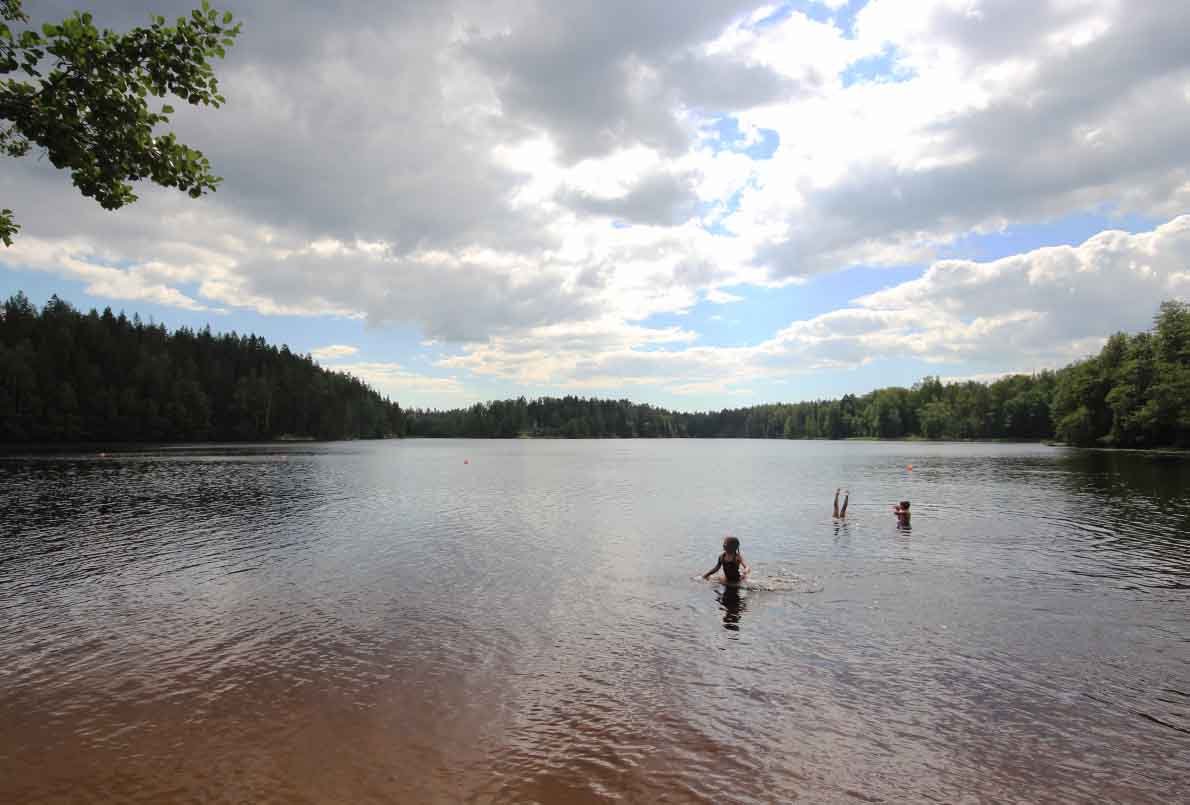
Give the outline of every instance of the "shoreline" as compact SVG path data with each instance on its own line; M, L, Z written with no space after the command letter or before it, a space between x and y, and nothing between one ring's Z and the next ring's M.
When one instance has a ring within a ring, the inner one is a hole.
M1180 458L1190 457L1190 447L1164 446L1141 447L1081 446L1050 440L1008 439L932 439L916 436L893 439L874 437L847 437L842 439L812 438L790 439L728 436L602 437L570 437L555 435L533 435L522 433L516 435L499 437L477 436L392 436L374 439L321 440L315 437L284 436L268 440L238 441L215 440L209 441L130 442L108 441L70 442L0 443L0 455L18 455L24 453L94 453L195 448L238 448L273 445L326 444L345 442L461 440L483 442L527 440L558 441L758 441L773 442L862 442L942 445L947 444L984 444L1035 445L1091 452L1165 455Z

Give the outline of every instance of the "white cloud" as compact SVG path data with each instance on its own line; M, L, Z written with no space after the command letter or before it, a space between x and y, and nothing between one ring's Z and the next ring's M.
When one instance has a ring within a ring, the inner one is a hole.
M541 327L515 335L494 337L486 343L466 346L462 353L439 360L437 365L446 368L464 369L479 375L497 378L528 386L563 386L567 388L607 388L633 384L653 382L656 376L652 374L635 375L604 364L610 357L621 356L631 359L637 356L655 354L641 350L660 350L664 345L690 343L696 339L696 333L675 327L649 328L607 320Z
M1100 233L1080 245L1044 248L987 263L953 260L934 263L921 278L854 300L856 305L792 324L757 349L765 366L778 367L795 364L854 366L879 359L902 360L908 358L941 363L962 363L996 372L1025 365L1053 368L1096 351L1110 332L1147 330L1161 300L1190 297L1190 281L1184 269L1190 261L1190 216L1182 216L1149 232L1134 234L1116 231Z
M410 400L416 401L421 395L436 398L443 394L455 400L457 404L464 404L471 399L464 384L456 378L432 376L410 371L393 362L356 362L343 364L335 364L332 368L336 371L344 372L363 380L380 393L407 405Z
M652 385L677 393L731 393L750 381L824 369L854 368L879 360L961 363L985 369L970 375L997 376L1024 364L1038 368L1059 366L1097 350L1110 332L1146 330L1161 300L1190 297L1190 218L1189 214L1144 233L1104 232L1077 246L1044 248L991 262L948 260L934 263L922 277L854 300L854 305L790 324L771 338L747 347L681 346L694 340L692 332L608 328L574 344L547 332L530 333L513 340L498 339L443 361L442 365L519 382L573 389Z
M128 268L117 267L107 262L116 260L116 256L101 254L88 242L50 241L30 236L22 236L2 254L8 265L25 269L47 272L84 282L86 292L96 297L117 300L144 301L187 310L221 313L221 309L204 305L178 290L156 280L161 275L177 274L177 270L161 263L148 263Z
M354 355L360 351L357 347L348 345L341 345L335 344L314 349L310 352L314 358L321 360L335 360Z
M82 197L46 162L14 159L0 178L0 192L26 229L0 262L86 281L89 294L197 310L248 309L267 314L366 318L373 325L414 325L424 340L450 352L443 365L487 377L567 387L658 382L677 388L729 391L774 373L854 366L886 357L1018 366L1087 351L1105 326L1144 327L1161 295L1185 294L1186 269L1142 253L1181 254L1180 220L1146 236L1107 234L1079 246L986 264L935 261L939 247L978 233L1110 206L1165 221L1190 210L1190 53L1183 44L1190 4L1101 0L872 0L855 16L854 35L795 11L770 20L777 7L739 0L690 0L678 14L668 2L479 3L393 4L368 0L352 15L321 3L262 0L244 7L245 34L219 70L228 104L221 110L179 110L181 138L203 149L225 180L217 195L198 201L146 186L138 204L111 215ZM788 328L749 347L704 346L689 329L648 327L650 316L687 313L700 301L737 303L745 320L748 302L723 288L773 287L850 265L933 264L921 279ZM96 22L119 29L144 20L142 3L111 0ZM1095 334L1068 312L1074 304L1095 312ZM779 141L770 159L752 159L746 148Z
M1027 335L1014 331L1011 342L1023 338L1032 350L1050 343L1060 345L1079 338L1106 335L1105 328L1137 330L1147 328L1161 300L1190 295L1190 285L1184 269L1190 262L1190 215L1177 218L1149 232L1131 234L1117 230L1100 233L1078 246L1049 247L987 263L952 260L937 262L920 278L857 300L864 308L875 311L915 310L936 320L967 321L1034 317L1044 329Z
M755 244L757 257L779 275L800 276L856 264L898 264L929 260L937 248L963 234L1114 203L1127 210L1161 217L1186 210L1189 173L1175 143L1190 139L1190 110L1182 91L1190 75L1190 57L1171 31L1190 22L1190 10L1183 4L1130 5L1082 2L928 3L875 0L858 14L853 56L885 54L907 71L900 82L824 80L819 94L743 113L748 125L776 130L783 144L773 160L761 163L754 185L723 225ZM1049 34L1092 25L1099 32L1093 48L1052 42ZM759 48L768 35L763 29L752 33Z
M711 303L716 304L726 304L744 301L744 297L726 292L716 288L712 288L706 292L706 300Z

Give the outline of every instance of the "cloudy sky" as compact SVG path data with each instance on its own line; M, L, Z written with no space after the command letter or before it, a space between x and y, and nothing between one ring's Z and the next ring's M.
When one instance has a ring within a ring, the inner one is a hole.
M174 127L185 142L204 150L225 182L202 201L146 185L137 204L111 214L81 196L45 159L4 160L0 199L25 227L13 248L0 248L0 293L22 289L38 304L54 292L84 308L109 306L175 325L252 332L358 374L405 405L442 407L522 393L623 396L689 410L835 395L936 376L971 377L1057 366L1094 351L1110 331L1145 329L1162 299L1190 297L1190 3L1107 0L811 0L772 5L726 0L449 0L421 1L235 0L220 3L245 23L240 42L217 67L228 103L222 110L179 108ZM97 23L119 29L187 10L194 2L93 2ZM26 0L35 22L62 18L80 1Z

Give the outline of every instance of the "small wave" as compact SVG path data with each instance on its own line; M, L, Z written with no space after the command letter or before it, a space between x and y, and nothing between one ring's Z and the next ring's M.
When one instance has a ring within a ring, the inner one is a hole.
M822 581L816 577L811 577L794 574L784 574L780 575L761 575L749 578L742 586L745 590L772 592L790 592L811 594L821 592L824 588Z
M823 591L824 585L819 577L806 576L791 572L766 573L761 571L752 573L744 582L733 586L738 589L746 591L816 593ZM693 576L693 580L707 582L717 585L724 585L728 584L720 573L708 580L699 575Z

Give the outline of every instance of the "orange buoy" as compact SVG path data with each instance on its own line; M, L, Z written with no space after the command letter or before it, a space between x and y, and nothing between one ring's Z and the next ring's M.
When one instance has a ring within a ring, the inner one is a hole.
M911 471L913 470L913 466L914 465L910 464L908 465L907 466L907 470Z

